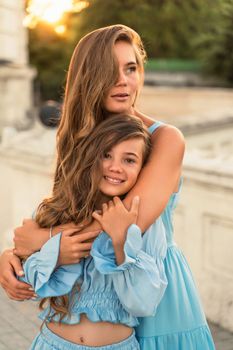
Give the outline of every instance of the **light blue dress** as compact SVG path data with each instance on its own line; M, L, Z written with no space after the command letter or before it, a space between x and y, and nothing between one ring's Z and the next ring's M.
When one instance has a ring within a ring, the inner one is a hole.
M178 192L172 194L166 207L161 216L163 222L165 227L167 244L167 254L164 263L168 285L163 298L157 309L156 316L140 318L140 324L136 329L136 333L140 346L140 350L213 350L215 349L211 334L205 318L199 297L191 271L185 258L173 239L173 229L172 218L174 210L177 204L181 188L182 182L181 180ZM158 129L162 123L157 121L149 130L153 132Z
M157 307L163 296L167 285L163 261L166 255L167 246L163 221L160 217L146 232L143 237L138 225L132 225L128 228L126 240L124 247L125 259L124 263L118 266L115 260L115 256L111 238L103 231L93 243L90 257L82 260L80 264L66 265L56 267L60 246L61 233L53 237L42 247L40 251L32 254L23 265L25 276L20 279L31 284L40 298L54 296L69 295L71 301L70 305L69 314L62 319L62 323L71 324L76 324L80 322L80 316L83 312L93 322L106 321L114 323L120 323L132 327L139 325L138 318L155 314ZM41 332L34 341L31 349L53 349L53 345L48 343ZM48 307L38 316L43 320L49 321L52 317L55 322L59 320L58 316L53 317L55 311ZM140 349L134 334L134 340L131 336L130 344L121 343L117 349L122 350ZM46 331L47 337L51 342L52 334L48 335L48 329ZM60 341L61 347L64 341L61 337ZM84 349L80 346L75 345L77 349ZM59 342L54 338L54 342ZM69 348L65 346L63 349Z

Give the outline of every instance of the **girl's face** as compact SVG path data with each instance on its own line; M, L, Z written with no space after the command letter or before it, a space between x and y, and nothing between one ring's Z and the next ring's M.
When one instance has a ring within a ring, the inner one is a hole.
M105 153L102 162L103 175L100 182L99 188L102 193L108 196L120 196L127 193L135 184L140 171L142 167L143 159L143 153L145 145L143 139L139 138L134 138L122 142L114 146L109 152Z
M136 97L138 89L139 91L140 83L141 79L138 65L136 61L136 58L134 50L131 44L124 41L120 41L115 44L114 48L114 52L116 57L118 61L119 69L118 79L116 83L108 92L104 101L104 106L107 111L113 113L131 113Z

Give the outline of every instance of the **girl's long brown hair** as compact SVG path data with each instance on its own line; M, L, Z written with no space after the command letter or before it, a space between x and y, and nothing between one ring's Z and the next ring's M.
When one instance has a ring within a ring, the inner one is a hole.
M64 223L62 219L66 220L68 218L76 223L82 223L89 224L92 220L92 212L96 209L97 201L100 196L98 188L102 175L102 161L104 154L111 150L113 146L129 139L134 139L141 138L144 142L143 154L142 156L143 164L147 161L151 148L150 135L141 120L133 116L120 114L111 116L96 126L89 135L83 138L79 144L79 148L76 152L76 161L74 166L69 175L70 189L73 196L65 199L67 208L65 213L61 213L56 201L57 196L56 192L49 198L44 200L39 206L36 217L36 221L42 226L48 227L48 223L53 224L54 218L59 217L59 222L55 222L54 224ZM67 296L49 298L50 307L58 314L63 317L67 314L69 305ZM41 300L40 305L42 308L47 298Z

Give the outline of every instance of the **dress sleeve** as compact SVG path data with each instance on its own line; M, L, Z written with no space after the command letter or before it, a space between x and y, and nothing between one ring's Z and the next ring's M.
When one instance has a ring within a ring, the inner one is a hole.
M69 265L63 265L56 268L59 252L60 247L61 233L53 237L45 243L42 247L40 251L33 254L27 259L23 265L25 275L19 279L32 285L37 295L42 298L44 297L59 296L69 293L72 289L75 283L82 274L82 263Z
M167 284L167 279L165 273L164 265L163 261L166 255L167 246L164 227L161 220L158 219L146 232L143 237L138 225L131 225L128 230L126 240L124 245L125 261L120 265L116 265L114 250L111 238L104 232L100 234L93 244L91 252L93 258L97 269L101 274L111 274L115 290L124 308L132 315L138 317L152 316L156 313L156 309L164 294Z

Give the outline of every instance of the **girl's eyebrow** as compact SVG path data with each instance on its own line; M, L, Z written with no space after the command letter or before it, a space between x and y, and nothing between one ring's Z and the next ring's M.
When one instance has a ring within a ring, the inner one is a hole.
M124 154L134 156L138 158L140 157L135 153L131 152L124 152Z

